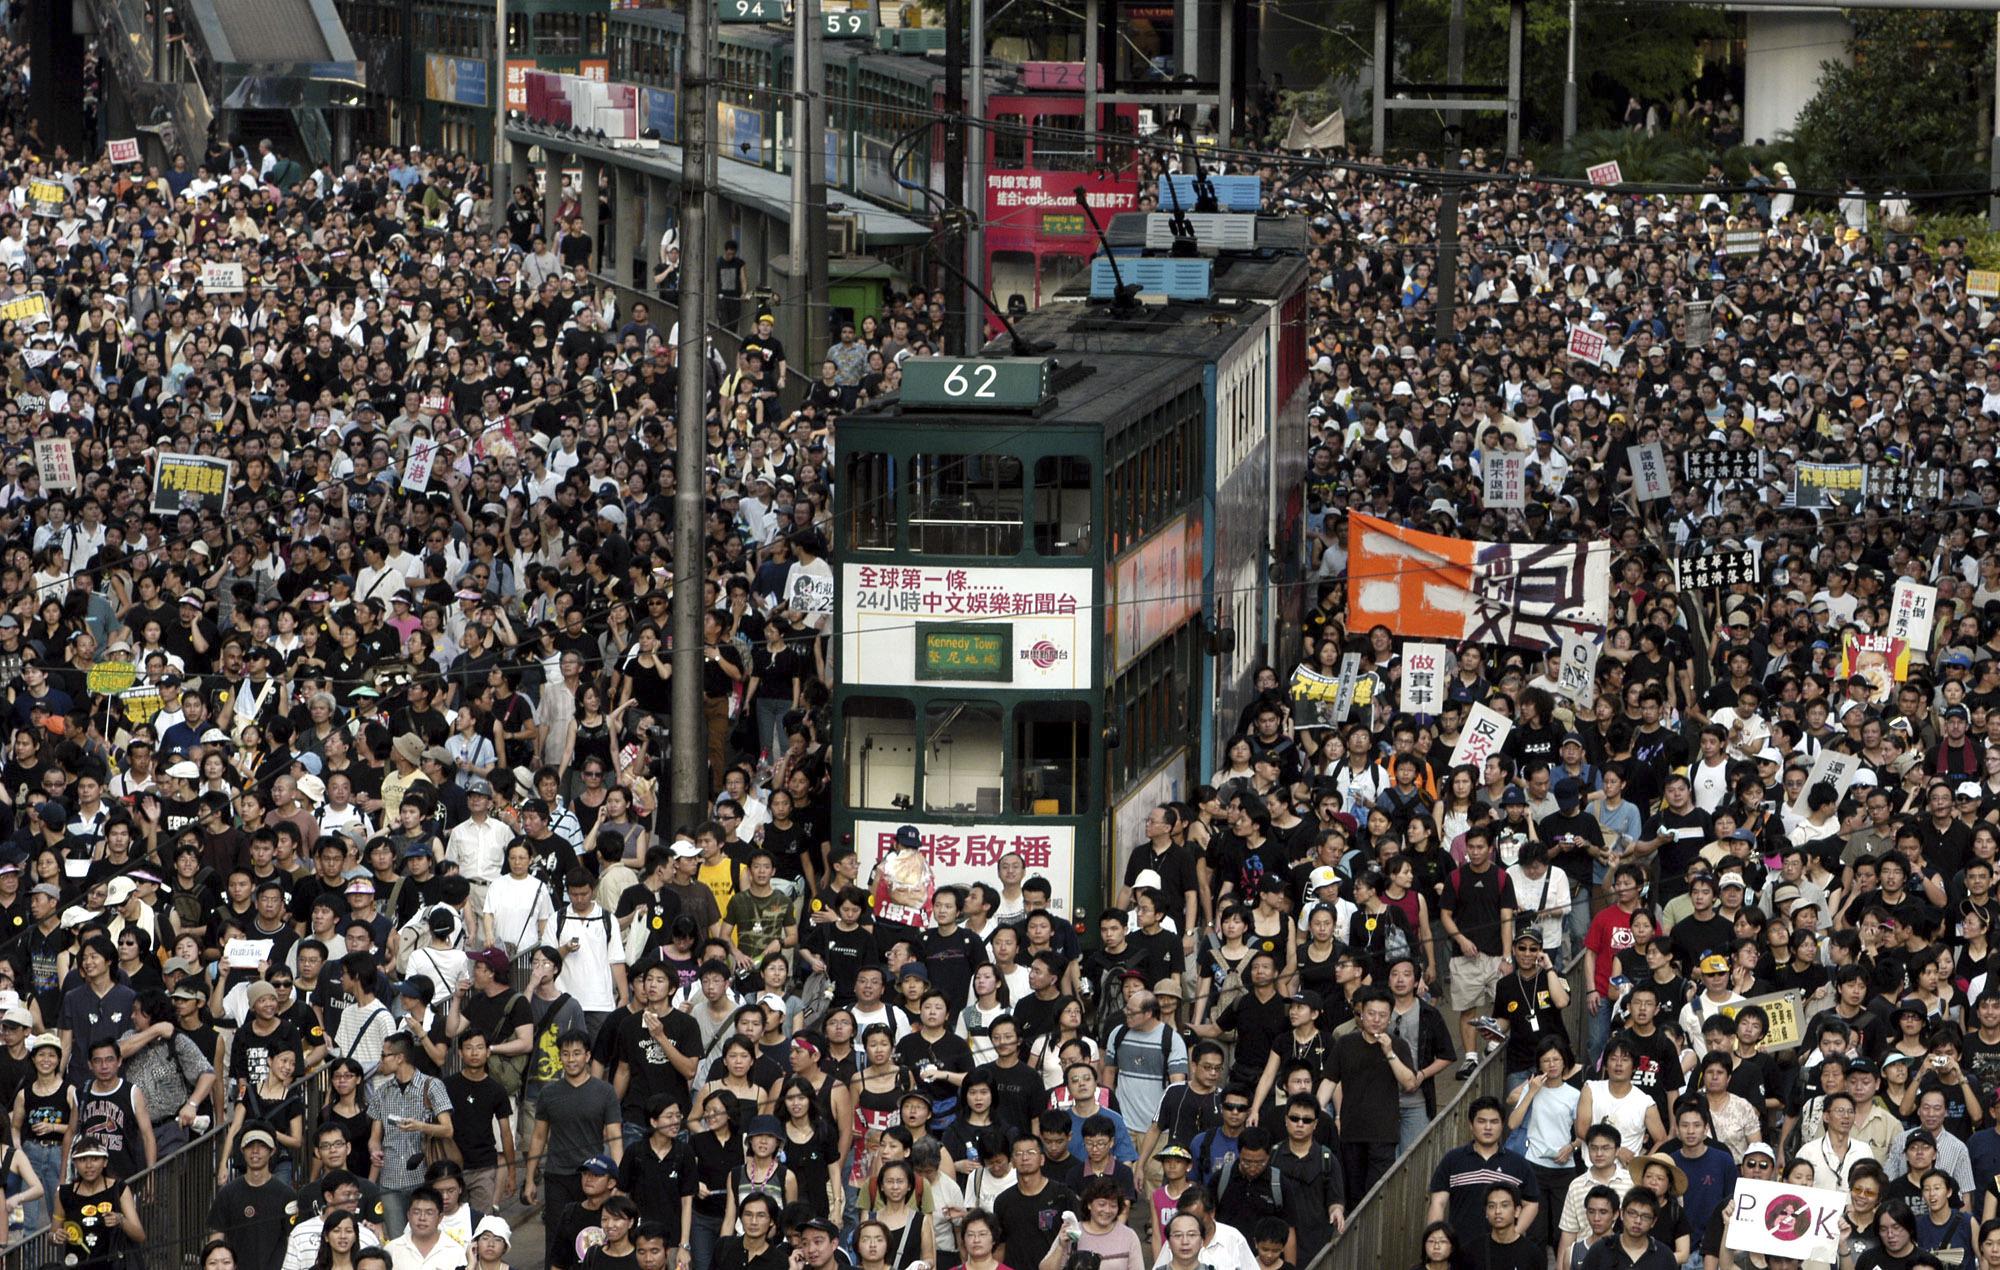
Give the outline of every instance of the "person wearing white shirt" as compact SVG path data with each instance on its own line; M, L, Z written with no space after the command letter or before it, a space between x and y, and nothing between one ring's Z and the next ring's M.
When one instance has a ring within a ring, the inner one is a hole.
M336 1185L326 1188L327 1202L326 1213L301 1220L290 1231L281 1270L311 1270L319 1251L326 1214L339 1210L359 1215L361 1193L357 1179L343 1170L344 1175ZM381 1241L368 1221L357 1221L359 1239L354 1251L381 1246Z
M491 818L492 796L490 783L483 778L475 778L467 785L468 818L453 828L446 843L446 858L456 864L460 873L469 880L477 911L483 910L487 890L500 876L504 868L507 848L516 835L505 823Z
M1197 1260L1203 1270L1260 1270L1255 1255L1244 1236L1234 1227L1216 1220L1211 1208L1197 1200L1191 1204L1185 1195L1174 1217L1191 1216L1199 1222L1205 1239ZM1155 1270L1170 1264L1174 1260L1170 1225L1169 1238L1154 1261Z
M404 1232L383 1246L390 1255L393 1270L460 1270L466 1263L466 1248L445 1236L440 1228L442 1217L442 1204L434 1188L425 1185L410 1192Z
M1523 847L1520 858L1507 871L1513 887L1518 909L1516 918L1517 928L1524 921L1533 921L1546 949L1561 949L1565 920L1573 900L1568 874L1547 864L1545 849L1537 842Z
M625 953L617 921L595 901L596 879L579 867L564 879L570 902L556 915L551 939L564 958L558 978L559 986L577 1001L593 1034L609 1014L624 1004L627 995Z

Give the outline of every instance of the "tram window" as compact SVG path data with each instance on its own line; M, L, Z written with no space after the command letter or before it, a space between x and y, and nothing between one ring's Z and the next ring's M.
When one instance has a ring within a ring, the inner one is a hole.
M911 495L908 524L910 550L918 553L978 556L1011 556L1020 553L1024 512L1023 465L1014 457L989 454L919 454L911 459Z
M1068 252L1059 252L1045 255L1041 259L1038 285L1040 301L1046 303L1075 277L1087 271L1089 264L1088 258L1082 255Z
M895 522L893 456L878 452L862 452L847 457L847 508L846 541L851 548L859 550L885 550L894 548Z
M992 168L999 170L1017 170L1027 167L1026 140L1023 117L1018 114L1007 114L996 117L997 126L991 131L993 151Z
M1034 145L1034 161L1037 168L1055 171L1085 171L1093 167L1094 143L1083 135L1083 115L1051 115L1042 115L1037 122Z
M1015 707L1017 769L1015 811L1040 815L1076 815L1084 813L1089 802L1088 775L1090 769L1089 706L1074 702L1036 702Z
M885 698L855 698L844 703L841 731L848 807L908 809L914 801L916 768L916 733L914 709L909 703Z
M1035 547L1037 554L1048 556L1083 555L1091 550L1091 463L1083 457L1051 456L1036 460L1034 477Z
M1000 813L1004 765L1004 750L1000 707L985 702L945 701L928 705L922 753L924 809L928 811L991 815Z

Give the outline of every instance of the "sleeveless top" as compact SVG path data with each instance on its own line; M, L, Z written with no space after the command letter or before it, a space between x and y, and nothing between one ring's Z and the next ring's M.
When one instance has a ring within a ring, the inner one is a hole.
M1622 1099L1612 1096L1608 1080L1589 1081L1586 1087L1591 1097L1593 1122L1609 1125L1619 1132L1622 1147L1635 1152L1644 1152L1646 1139L1646 1112L1657 1105L1652 1095L1634 1085Z
M877 1133L900 1124L900 1107L902 1096L912 1087L909 1071L898 1067L894 1088L883 1092L871 1092L863 1079L856 1099L853 1143L847 1181L858 1186L866 1177L864 1157L867 1149L867 1133Z
M44 1095L35 1092L31 1082L22 1088L24 1103L24 1140L28 1142L45 1141L31 1132L32 1127L40 1124L67 1125L71 1112L70 1101L71 1086L66 1082L60 1083L54 1094ZM60 1139L47 1139L58 1144Z

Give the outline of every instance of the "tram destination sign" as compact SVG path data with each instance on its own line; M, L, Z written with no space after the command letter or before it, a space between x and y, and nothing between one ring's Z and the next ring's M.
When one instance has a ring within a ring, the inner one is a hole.
M920 625L915 676L918 681L975 681L1008 683L1013 679L1012 630L1004 625L924 623Z
M1034 411L1049 398L1055 362L1053 358L912 358L904 364L901 398L905 406L929 409L970 409L1012 411Z

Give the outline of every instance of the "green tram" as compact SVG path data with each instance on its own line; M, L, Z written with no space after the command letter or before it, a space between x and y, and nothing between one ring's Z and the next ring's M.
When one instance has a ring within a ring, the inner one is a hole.
M1028 875L1048 878L1059 912L1086 916L1116 893L1119 874L1153 804L1187 795L1203 777L1252 694L1256 665L1296 657L1301 525L1297 474L1304 455L1304 254L1296 225L1252 216L1264 248L1167 260L1136 247L1112 263L1100 255L1085 280L1016 324L1026 348L1003 338L975 358L909 361L901 394L841 421L835 504L835 834L858 848L865 880L902 824L919 828L938 883L995 880L1001 855L1019 852ZM1147 293L1136 306L1110 302L1124 275Z

